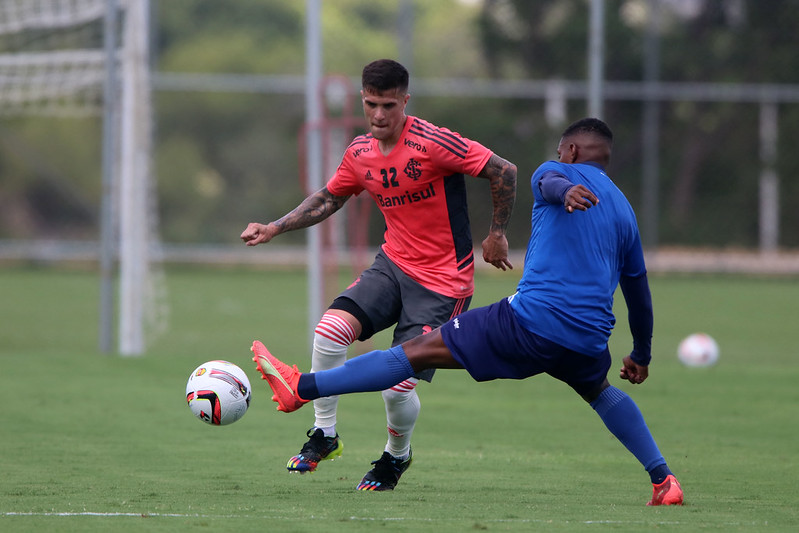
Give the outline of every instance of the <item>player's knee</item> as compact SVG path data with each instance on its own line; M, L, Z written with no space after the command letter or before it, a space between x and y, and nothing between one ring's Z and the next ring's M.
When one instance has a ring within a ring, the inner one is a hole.
M582 398L589 404L596 400L603 391L610 386L609 380L605 379L601 383L592 388L585 392L581 393Z
M401 383L389 389L382 391L383 398L386 403L394 405L408 403L418 403L418 396L415 390L416 384L415 380L406 380Z
M323 354L329 353L332 355L339 355L342 349L344 350L356 340L357 336L355 329L348 321L339 316L329 313L325 313L317 325L314 331L314 349Z

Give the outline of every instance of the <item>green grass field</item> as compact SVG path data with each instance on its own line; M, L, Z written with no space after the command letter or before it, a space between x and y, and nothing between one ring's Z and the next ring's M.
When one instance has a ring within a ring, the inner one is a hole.
M685 507L649 508L643 505L652 493L647 475L633 457L609 434L593 411L565 386L545 376L519 382L473 383L463 371L439 371L433 384L419 386L423 409L414 437L415 462L393 493L363 493L352 490L386 443L383 404L378 394L351 395L341 399L339 427L345 446L343 457L309 476L288 475L285 461L297 451L312 420L311 409L288 415L276 412L266 385L257 378L248 352L252 338L262 339L275 354L305 369L309 368L305 273L299 272L174 268L169 270L170 328L143 357L126 358L97 353L99 283L95 274L85 271L6 267L0 270L0 368L2 427L0 439L0 531L434 531L438 533L470 531L799 531L799 351L794 337L799 321L799 284L796 279L771 280L736 277L655 277L651 280L656 313L654 356L649 382L637 387L620 381L613 370L611 382L632 394L686 493ZM198 364L217 357L236 362L247 371L255 389L249 413L232 427L212 428L193 418L184 401L185 381ZM719 365L708 369L684 369L673 354L680 339L693 331L707 331L719 341L722 353ZM512 292L518 273L479 274L474 306L488 303ZM622 301L611 347L617 364L630 345ZM373 345L385 348L388 337L380 335Z

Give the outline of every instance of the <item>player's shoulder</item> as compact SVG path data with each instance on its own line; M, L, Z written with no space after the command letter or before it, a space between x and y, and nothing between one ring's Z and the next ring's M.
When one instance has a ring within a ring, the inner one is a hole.
M540 177L547 172L555 172L562 175L568 177L569 174L567 165L558 161L551 160L541 163L533 173L533 179L541 178Z
M411 122L408 130L409 134L422 136L431 135L439 135L450 136L461 140L464 138L461 134L446 127L440 126L421 118L413 116L409 116L408 118Z
M369 151L371 148L373 137L371 133L366 133L368 134L363 134L356 137L351 141L346 150L346 152L356 156L361 153L365 151Z
M443 149L464 158L468 151L470 141L462 136L458 133L442 126L438 126L426 120L416 117L408 117L412 121L407 131L405 144L418 149L431 150Z

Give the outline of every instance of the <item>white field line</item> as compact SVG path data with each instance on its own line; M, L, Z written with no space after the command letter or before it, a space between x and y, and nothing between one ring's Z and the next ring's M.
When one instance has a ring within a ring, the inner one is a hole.
M97 512L83 511L81 512L1 512L0 517L111 517L134 518L195 518L218 519L245 518L259 518L253 515L222 515L171 513ZM350 516L349 520L353 521L390 522L449 522L463 520L456 518L435 519L419 517L387 517L383 518ZM661 521L653 522L640 520L636 521L608 520L588 520L575 522L567 521L563 523L631 525L635 524L658 525L681 525L680 521ZM551 519L489 519L487 520L474 520L481 523L553 523ZM281 520L296 520L297 516L277 516L265 515L260 518L267 518ZM307 518L323 520L329 520L329 517L311 515Z
M54 512L0 512L0 520L4 517L113 517L130 518L193 518L216 519L253 518L294 521L298 518L294 515L288 516L264 515L215 515L195 513L175 513L93 512L89 511L75 512ZM550 519L523 519L472 519L476 523L485 523L551 524L556 523L590 525L595 524L660 526L671 525L697 526L696 522L687 522L663 520L656 521L640 520L596 520L574 521L567 520L560 522ZM420 517L386 517L382 518L350 516L347 520L366 522L412 522L442 523L469 520L458 518L441 518L437 519ZM769 525L767 521L761 522L736 521L738 522L712 523L716 527L760 527ZM311 515L305 518L314 520L329 521L332 517Z

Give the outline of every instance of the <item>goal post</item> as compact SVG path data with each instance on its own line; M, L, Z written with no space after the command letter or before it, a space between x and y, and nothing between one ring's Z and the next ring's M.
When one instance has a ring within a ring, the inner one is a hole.
M155 335L163 328L166 308L164 300L163 270L160 266L160 248L157 236L156 195L153 178L152 155L153 117L149 61L149 26L150 12L148 0L133 1L127 0L120 61L121 85L119 174L119 279L119 353L124 356L141 354L145 351L147 337Z
M166 311L163 269L159 258L160 244L157 234L156 198L151 160L153 130L149 62L149 0L1 0L0 5L0 118L29 116L58 117L103 117L102 175L103 179L100 211L100 300L99 343L101 352L110 352L114 337L113 280L115 258L119 261L118 351L121 355L139 355L145 351L147 341L164 328Z

